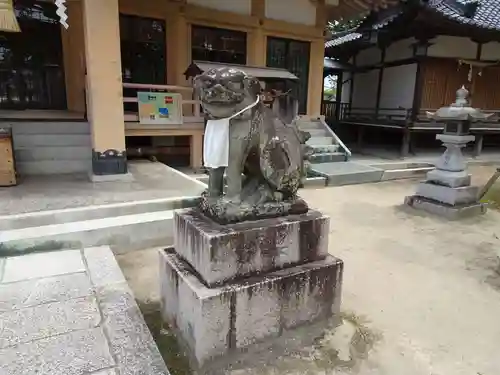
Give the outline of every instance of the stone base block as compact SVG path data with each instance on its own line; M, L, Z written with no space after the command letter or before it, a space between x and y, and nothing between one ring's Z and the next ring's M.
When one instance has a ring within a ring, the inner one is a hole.
M405 204L416 209L425 211L432 214L444 217L451 220L455 220L465 218L481 215L486 213L487 209L487 204L478 202L466 205L455 206L449 205L420 196L415 195L405 197Z
M441 202L453 206L457 205L472 204L478 201L479 188L475 186L469 186L453 188L446 186L439 185L427 182L422 182L417 187L416 193L415 195L427 198L431 200Z
M433 182L436 184L445 186L453 188L461 187L470 186L471 182L471 177L466 171L458 172L453 172L436 169L428 172L427 175L427 182Z
M287 266L325 258L328 253L329 218L316 211L310 211L306 214L223 225L217 223L203 214L197 208L176 212L174 218L174 246L178 254L191 265L207 286L213 286L236 278L269 271Z
M264 276L254 276L238 282L233 282L217 288L207 288L184 261L171 248L160 252L161 310L163 319L176 331L178 339L184 345L194 367L198 369L207 368L222 360L231 361L236 354L249 350L255 343L263 343L278 339L294 328L324 321L337 317L339 313L342 280L343 262L331 256L321 260L269 273Z

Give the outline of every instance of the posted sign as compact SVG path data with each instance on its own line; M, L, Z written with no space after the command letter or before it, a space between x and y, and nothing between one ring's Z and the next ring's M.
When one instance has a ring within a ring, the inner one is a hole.
M177 93L140 92L137 92L138 98L139 120L140 124L151 125L163 125L170 124L181 125L183 120L182 115L182 104L181 106L182 95Z

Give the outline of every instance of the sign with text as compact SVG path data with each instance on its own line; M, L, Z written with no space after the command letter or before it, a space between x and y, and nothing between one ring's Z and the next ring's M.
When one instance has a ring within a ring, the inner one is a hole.
M182 108L182 95L177 93L144 92L137 92L138 99L139 121L140 124L151 125L181 125L183 121Z

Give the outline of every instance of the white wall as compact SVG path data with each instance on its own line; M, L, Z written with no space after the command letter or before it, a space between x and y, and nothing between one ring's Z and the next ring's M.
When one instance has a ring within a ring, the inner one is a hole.
M411 108L413 104L414 91L416 80L417 64L411 64L384 68L380 101L380 108L396 108L400 107L407 108Z
M412 44L416 42L414 38L409 38L401 40L395 42L386 48L385 61L389 62L407 59L413 57L413 48Z
M476 59L477 51L477 44L468 38L448 36L439 36L429 41L433 43L428 50L428 56L438 57L470 59Z
M187 3L213 9L245 15L251 15L251 0L187 0Z
M351 73L344 73L342 78L343 82L345 82L342 87L341 100L341 102L346 103L348 103L350 98L351 85L352 81L350 80L351 76Z
M316 6L309 0L265 0L265 14L266 18L300 24L312 26L316 25ZM229 3L234 3L241 0L219 0L222 2L226 1ZM206 0L198 0L202 2Z
M500 43L496 42L491 42L489 43L483 44L481 52L481 60L500 60Z
M382 58L381 50L377 47L370 47L359 52L357 56L356 57L356 66L367 66L376 64L381 62L381 56Z
M360 108L375 108L376 104L376 99L378 86L379 74L379 69L375 69L368 72L362 73L356 73L354 78L353 95L353 99L352 106Z

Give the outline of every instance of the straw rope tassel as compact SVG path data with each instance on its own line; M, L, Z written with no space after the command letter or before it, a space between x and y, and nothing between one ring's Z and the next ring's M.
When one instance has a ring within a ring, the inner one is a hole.
M13 6L13 0L0 0L0 31L9 32L20 32L21 30L19 26L18 22L16 18Z

